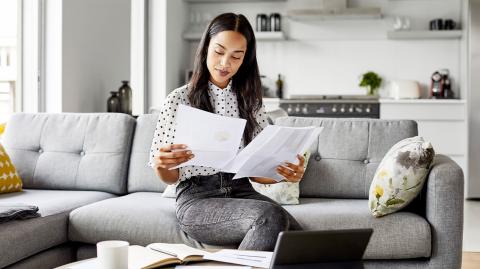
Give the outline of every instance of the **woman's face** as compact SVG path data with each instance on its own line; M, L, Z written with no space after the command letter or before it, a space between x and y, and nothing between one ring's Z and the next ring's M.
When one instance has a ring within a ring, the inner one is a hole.
M210 81L220 88L225 88L228 84L230 80L237 72L243 62L247 47L247 42L245 37L240 33L233 31L222 31L211 38L209 45L207 55L207 67L210 73Z

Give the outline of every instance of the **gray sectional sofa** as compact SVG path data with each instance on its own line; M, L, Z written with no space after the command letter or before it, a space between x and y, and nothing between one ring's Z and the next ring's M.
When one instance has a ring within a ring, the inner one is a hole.
M20 202L38 206L43 217L0 224L0 268L52 268L75 260L95 256L95 242L112 239L128 240L131 244L145 245L154 242L181 242L200 247L208 247L190 238L179 229L176 222L174 199L160 197L166 187L146 164L157 117L153 114L140 115L137 119L123 114L33 114L21 113L13 116L7 125L3 143L24 182L24 192L0 195L0 202ZM365 254L365 268L460 268L461 260L463 215L463 174L461 168L448 157L438 155L421 195L406 210L378 219L371 216L367 203L369 186L376 168L386 152L397 141L418 134L415 121L393 121L366 119L339 119L284 117L276 120L275 124L293 126L323 125L324 130L311 148L311 158L301 185L301 205L284 206L306 229L315 230L372 227L374 232Z

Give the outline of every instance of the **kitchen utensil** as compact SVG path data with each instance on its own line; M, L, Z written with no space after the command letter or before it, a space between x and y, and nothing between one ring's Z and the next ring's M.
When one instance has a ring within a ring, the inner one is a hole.
M442 19L438 18L438 19L431 20L430 23L430 30L443 30L444 28L444 24Z
M445 30L454 30L456 27L456 22L454 20L450 19L445 19L443 25Z

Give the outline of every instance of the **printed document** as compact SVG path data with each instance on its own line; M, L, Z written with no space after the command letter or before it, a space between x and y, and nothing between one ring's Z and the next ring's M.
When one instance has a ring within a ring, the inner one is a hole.
M195 156L194 158L170 169L175 169L179 167L194 165L203 166L220 169L226 165L226 163L235 157L238 151L243 133L246 123L245 119L226 117L184 105L179 105L176 116L176 129L175 133L174 144L186 144Z

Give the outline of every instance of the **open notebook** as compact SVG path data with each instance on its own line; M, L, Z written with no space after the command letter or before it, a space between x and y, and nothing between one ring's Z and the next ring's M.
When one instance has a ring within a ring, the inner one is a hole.
M129 247L129 268L134 268L149 269L162 267L168 265L183 264L188 262L203 261L203 256L209 253L208 252L190 247L183 244L175 244L153 243L146 247L134 245Z

